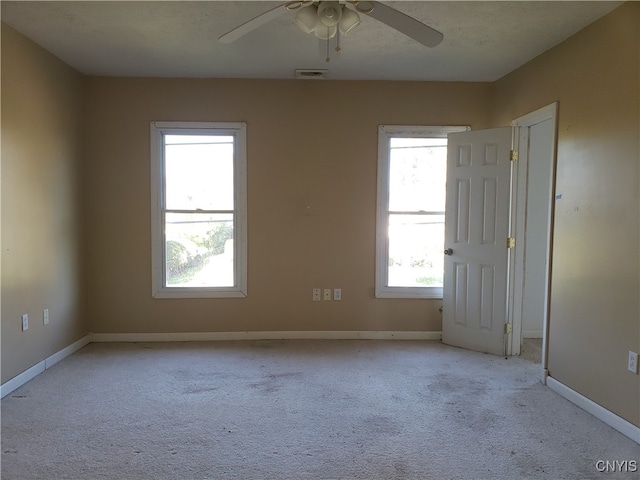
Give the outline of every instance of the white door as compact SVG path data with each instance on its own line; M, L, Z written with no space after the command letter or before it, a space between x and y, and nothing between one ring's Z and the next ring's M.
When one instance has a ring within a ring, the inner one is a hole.
M508 257L507 240L509 228L511 168L510 153L512 141L512 127L448 134L447 192L445 227L445 240L443 334L443 342L450 345L498 355L505 354L505 341L504 326L507 318L507 297Z

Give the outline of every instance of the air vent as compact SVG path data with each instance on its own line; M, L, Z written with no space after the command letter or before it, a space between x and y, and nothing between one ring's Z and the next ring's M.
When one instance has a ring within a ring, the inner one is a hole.
M295 72L296 78L301 79L313 79L315 80L324 79L329 70L323 69L296 69Z

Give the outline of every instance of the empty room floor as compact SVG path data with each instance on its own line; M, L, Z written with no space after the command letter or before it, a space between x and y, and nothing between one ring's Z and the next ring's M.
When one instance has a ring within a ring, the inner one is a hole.
M597 460L638 460L639 445L545 387L541 382L541 365L525 359L497 357L446 346L438 342L400 341L285 341L150 343L92 343L2 399L2 480L75 479L171 480L236 479L546 479L625 478L630 474L598 473Z

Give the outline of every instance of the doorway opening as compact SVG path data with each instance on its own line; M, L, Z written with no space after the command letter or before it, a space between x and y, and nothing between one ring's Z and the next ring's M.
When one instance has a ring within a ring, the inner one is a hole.
M545 380L547 374L550 270L556 146L556 103L512 121L511 127L449 134L445 223L445 278L443 290L443 343L498 355L522 355L523 339L535 349L537 342Z
M557 102L514 120L514 146L519 156L514 167L511 227L517 245L512 254L509 296L509 322L513 325L508 354L513 355L539 355L545 380L547 374L550 278L551 268L553 216L555 197L556 124Z

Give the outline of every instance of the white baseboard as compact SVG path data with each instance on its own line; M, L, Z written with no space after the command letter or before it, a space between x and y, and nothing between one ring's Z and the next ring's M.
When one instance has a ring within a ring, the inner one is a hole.
M21 373L9 380L0 386L0 398L3 398L35 377L45 371L45 360L40 362Z
M14 377L0 386L0 398L3 398L35 377L60 361L74 353L91 342L91 334L89 334L70 345L39 362L25 371Z
M440 340L442 336L441 332L403 331L261 331L253 331L249 332L196 332L174 333L125 333L115 334L102 333L92 335L92 342L165 342L188 341L263 340L308 339L347 340Z
M441 332L399 331L290 331L280 332L266 331L264 332L226 332L160 333L100 334L89 334L45 359L9 380L0 386L0 398L3 398L52 366L92 342L168 342L243 340L317 339L344 340L362 339L367 340L441 340Z
M523 330L522 335L523 338L533 338L537 339L539 338L543 338L543 331L541 330Z
M631 423L608 410L560 382L549 376L546 378L547 386L557 393L594 416L634 441L640 444L640 428Z

